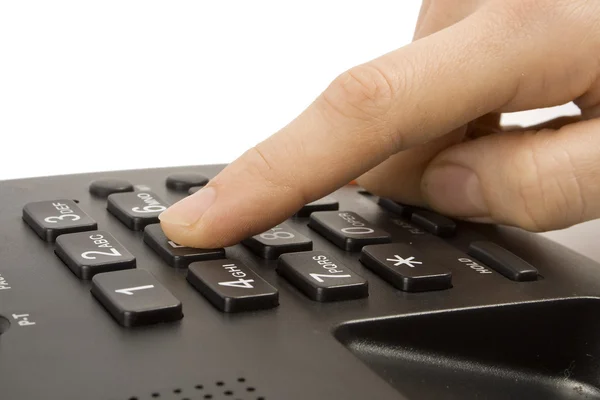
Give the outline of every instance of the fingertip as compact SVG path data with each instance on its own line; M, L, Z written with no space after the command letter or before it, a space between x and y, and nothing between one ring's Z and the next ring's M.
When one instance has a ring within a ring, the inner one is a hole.
M211 206L215 203L217 193L215 188L211 186L207 186L194 194L183 199L174 204L162 213L159 216L159 220L174 227L176 226L189 228L191 226L197 223Z

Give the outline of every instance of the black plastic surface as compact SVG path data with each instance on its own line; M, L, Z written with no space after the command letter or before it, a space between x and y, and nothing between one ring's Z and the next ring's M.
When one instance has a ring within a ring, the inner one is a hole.
M280 224L267 231L243 240L242 243L252 250L256 254L262 258L274 260L283 254L292 252L307 251L312 249L312 242L310 239L296 231L286 224Z
M90 193L96 196L104 198L108 197L110 194L117 193L130 192L134 191L134 186L129 181L121 179L111 178L103 178L91 182L89 187Z
M236 313L223 313L186 281L188 269L171 267L143 241L143 232L131 230L106 209L106 200L89 194L89 182L109 176L133 182L137 190L151 190L171 204L188 194L166 188L165 179L173 173L193 170L212 179L222 166L189 167L128 171L5 181L0 185L0 398L10 400L149 400L157 392L161 399L227 399L276 400L525 399L600 399L600 265L538 235L511 228L457 223L456 236L442 239L426 232L377 204L377 197L359 194L356 186L347 186L332 194L341 210L354 212L391 236L390 241L408 244L424 253L445 259L452 274L452 288L430 292L410 293L398 290L357 261L359 253L345 251L307 226L309 218L291 218L285 223L313 241L313 249L328 253L369 282L368 298L324 303L313 301L276 272L277 260L265 260L240 244L225 249L227 258L241 261L279 291L279 306L270 309ZM54 199L71 199L136 257L138 269L147 270L182 303L184 317L179 321L127 329L115 321L90 293L91 283L78 279L54 253L55 244L42 240L21 218L25 203ZM540 275L534 282L514 282L466 253L471 242L483 240L499 244L536 268Z
M168 176L166 180L166 185L169 189L181 191L187 191L193 187L202 187L208 183L209 179L205 176L196 172L190 171L184 172L174 173Z
M199 249L182 246L168 239L162 230L160 224L149 224L144 229L144 242L167 262L168 265L175 268L186 268L191 262L216 259L225 258L225 251L223 248L213 249Z
M104 231L90 231L61 235L56 240L55 254L73 271L73 273L81 279L89 280L97 273L114 271L135 268L135 257L109 233Z
M354 272L330 255L322 251L310 251L298 253L285 254L279 257L277 271L306 295L313 300L323 302L350 300L363 298L368 296L368 283L365 279Z

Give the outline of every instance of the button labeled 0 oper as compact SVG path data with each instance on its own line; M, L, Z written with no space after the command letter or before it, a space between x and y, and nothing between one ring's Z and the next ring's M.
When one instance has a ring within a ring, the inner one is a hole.
M311 214L308 226L318 232L339 247L347 251L359 251L364 245L388 243L392 240L390 235L381 229L370 223L354 212L322 211L324 212L315 212Z

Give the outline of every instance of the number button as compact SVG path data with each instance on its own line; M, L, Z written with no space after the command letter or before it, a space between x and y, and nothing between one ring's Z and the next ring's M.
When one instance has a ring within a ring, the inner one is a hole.
M318 232L339 247L347 251L359 251L363 246L373 244L389 243L392 239L388 233L373 225L355 213L351 212L326 211L324 212L316 212L311 214L308 226Z
M230 259L196 262L190 263L187 278L188 282L210 301L215 307L224 312L238 312L272 308L279 305L278 291L249 268L240 262Z
M108 232L99 231L86 232L62 235L56 240L56 246L55 253L72 271L76 276L83 280L89 280L97 273L128 269L132 269L136 267L136 260L134 256Z
M356 299L368 297L368 284L366 280L343 265L336 259L321 251L310 251L299 253L281 255L278 261L277 272L288 280L311 299L320 302L325 302Z
M326 196L322 198L307 204L300 209L295 215L296 217L300 218L309 217L311 213L319 211L331 211L339 209L339 205L338 201L334 198L330 196Z
M160 256L171 266L177 268L186 268L191 262L225 258L225 251L223 248L213 249L204 249L192 248L179 245L168 239L162 230L160 224L152 224L145 227L144 232L144 242Z
M23 209L23 219L41 238L48 242L54 242L59 235L70 233L94 230L97 229L97 223L79 208L75 202L71 200L62 199L58 200L27 203Z
M93 276L91 293L109 312L120 324L126 327L131 327L179 320L183 318L182 303L147 271L139 269L104 273Z
M266 259L277 259L281 254L302 251L307 251L312 249L312 241L308 238L294 230L286 224L281 224L269 230L241 242L248 247L259 256Z
M137 231L143 230L146 225L157 223L159 222L158 216L168 208L169 204L160 199L157 195L149 191L144 192L124 193L116 193L108 196L107 209L130 229Z

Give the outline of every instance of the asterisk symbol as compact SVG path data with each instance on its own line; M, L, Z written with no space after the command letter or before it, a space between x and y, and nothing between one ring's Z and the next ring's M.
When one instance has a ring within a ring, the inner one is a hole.
M412 268L416 266L412 264L422 264L422 262L416 261L414 261L414 257L409 257L405 259L398 255L394 255L394 258L390 258L386 259L387 261L394 262L394 266L399 266L404 264Z

